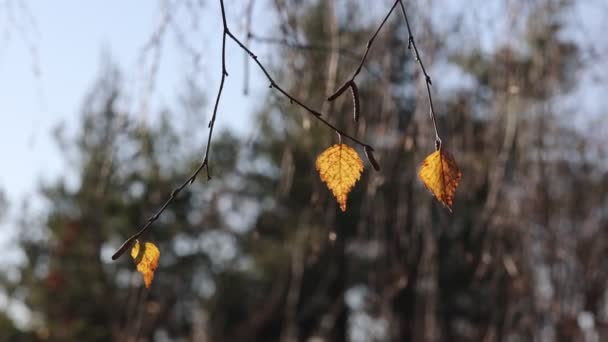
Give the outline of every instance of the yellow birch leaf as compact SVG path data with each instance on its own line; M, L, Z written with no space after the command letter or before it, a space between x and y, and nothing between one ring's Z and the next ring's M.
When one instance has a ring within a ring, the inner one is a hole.
M440 149L429 155L421 164L418 175L420 179L424 184L428 190L432 192L439 202L446 206L451 213L451 209L455 190L462 176L462 175L452 155L448 151Z
M153 279L155 270L158 266L158 261L160 256L160 252L158 248L154 243L146 242L142 245L144 246L143 251L140 252L140 243L137 239L134 245L131 250L131 255L135 262L138 270L143 275L146 288L150 287Z
M316 168L319 172L321 180L326 183L328 187L333 193L342 211L346 211L346 204L348 195L355 183L359 180L364 167L363 163L358 154L354 149L344 144L335 144L327 149L319 155L316 161Z

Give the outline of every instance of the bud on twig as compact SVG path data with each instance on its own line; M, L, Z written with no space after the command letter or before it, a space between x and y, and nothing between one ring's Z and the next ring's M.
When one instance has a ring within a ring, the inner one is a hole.
M328 97L327 101L332 101L339 97L347 88L351 87L351 84L354 82L351 80L349 80L343 84L335 93Z
M372 166L376 171L380 171L380 166L373 154L373 149L369 146L365 146L364 149L366 156L368 160Z

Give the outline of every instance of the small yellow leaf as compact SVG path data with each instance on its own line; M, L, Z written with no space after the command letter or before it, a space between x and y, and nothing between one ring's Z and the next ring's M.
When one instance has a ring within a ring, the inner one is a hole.
M137 266L137 270L143 275L146 288L150 287L154 276L154 272L158 266L158 261L160 256L160 252L158 248L155 244L145 241L143 251L140 252L140 244L138 240L136 240L134 245L131 250L131 255L135 262Z
M327 149L319 155L316 161L316 169L319 171L321 180L326 183L329 189L332 191L338 202L342 211L346 211L346 204L348 195L355 183L359 180L364 167L363 163L358 154L354 149L344 144L335 144Z
M421 164L418 175L420 179L424 184L434 195L439 201L451 211L454 193L462 175L453 157L448 151L444 151L440 149L429 155Z

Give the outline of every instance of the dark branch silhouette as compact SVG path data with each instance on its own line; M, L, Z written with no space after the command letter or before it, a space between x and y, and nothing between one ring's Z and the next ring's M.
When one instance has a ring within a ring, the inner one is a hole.
M431 89L432 81L424 66L417 47L415 41L410 25L404 5L402 0L398 0L406 25L408 32L408 49L414 48L415 59L418 63L420 67L425 78L425 82L428 95L430 116L432 121L435 134L435 144L436 150L439 150L441 146L441 139L438 132L436 121L436 117L433 103L432 98Z
M207 170L208 179L211 178L209 167L209 155L212 136L218 109L226 77L228 76L225 59L226 39L229 38L237 44L258 67L264 74L270 83L270 87L275 89L290 100L290 103L294 103L304 109L315 118L336 132L340 138L343 136L363 147L366 155L375 170L380 170L379 166L373 155L373 148L369 145L343 131L324 119L322 113L312 108L285 90L275 81L266 68L259 60L256 54L231 32L228 25L225 12L224 1L220 0L223 27L222 40L222 71L220 83L211 119L209 123L209 134L204 157L200 164L190 177L172 191L171 195L155 214L151 216L140 230L125 241L112 257L114 261L131 247L134 241L142 235L160 216L182 190L194 181L203 169ZM350 79L345 82L335 93L328 97L328 101L333 101L349 88L353 97L353 119L358 122L360 107L359 94L355 79L361 71L376 38L398 4L401 8L408 32L408 49L413 48L415 56L424 76L429 102L429 109L435 133L435 146L437 150L441 147L441 141L438 132L431 91L432 80L428 74L420 57L402 0L396 0L391 7L376 30L368 41L362 58ZM248 33L248 38L252 37L252 33Z
M222 43L222 71L219 89L217 95L211 119L209 123L209 134L204 156L200 164L190 177L179 186L173 190L170 196L154 215L151 216L140 230L125 241L112 256L113 261L117 259L126 252L141 235L156 221L184 188L193 183L199 174L203 169L207 170L208 179L211 179L209 168L209 155L213 130L222 93L226 77L228 76L226 65L225 53L226 47L226 39L229 38L237 44L255 63L264 74L270 83L270 87L275 89L289 99L292 104L294 103L304 109L312 116L337 133L340 138L343 136L364 148L365 151L373 151L373 149L369 144L365 143L333 125L322 117L322 113L312 108L282 88L274 79L255 54L230 31L227 21L225 12L224 1L220 0L220 4L223 24ZM374 35L370 41L377 35L379 29ZM357 94L355 89L352 94Z
M396 0L393 4L384 18L372 36L368 41L362 58L359 64L350 78L331 95L326 100L333 101L341 95L348 89L350 89L353 97L354 111L354 120L357 121L359 114L359 97L355 80L361 71L369 53L377 36L388 19L398 4L400 6L408 32L408 49L413 49L416 62L419 64L425 79L425 83L428 95L430 116L432 121L435 134L435 146L437 150L441 147L441 140L438 131L436 121L436 116L432 99L431 89L432 81L430 76L427 72L421 59L411 28L404 5L402 0Z

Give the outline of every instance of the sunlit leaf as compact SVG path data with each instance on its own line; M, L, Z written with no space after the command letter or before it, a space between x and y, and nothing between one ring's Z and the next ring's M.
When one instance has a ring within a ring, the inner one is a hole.
M439 201L451 211L454 194L462 175L452 155L448 152L440 149L429 155L421 164L418 175L421 180L424 184L434 195Z
M146 241L143 245L143 250L140 251L140 243L137 239L134 245L131 250L131 255L135 262L137 266L137 270L143 275L146 288L150 287L153 279L155 270L158 266L159 256L160 258L160 252L158 248L155 244Z
M320 154L316 161L316 168L319 172L321 180L326 183L328 187L333 193L342 211L346 211L346 204L348 195L355 183L359 180L364 167L363 163L358 154L354 149L344 144L335 144Z

